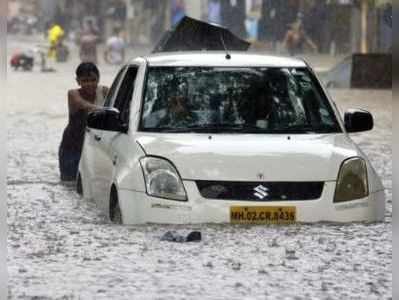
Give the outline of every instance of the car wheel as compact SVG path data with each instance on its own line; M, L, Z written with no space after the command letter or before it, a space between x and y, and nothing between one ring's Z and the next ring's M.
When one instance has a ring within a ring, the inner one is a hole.
M76 192L81 196L83 196L83 187L81 175L79 172L77 179L76 186Z
M116 190L113 187L111 193L110 197L110 201L109 216L112 223L117 224L123 224L122 220L122 216L118 198Z

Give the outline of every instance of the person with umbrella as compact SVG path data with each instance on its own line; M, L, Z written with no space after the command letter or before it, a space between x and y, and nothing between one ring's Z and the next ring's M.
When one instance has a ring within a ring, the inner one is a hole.
M224 27L215 24L211 24L188 17L184 16L179 23L165 34L154 48L153 53L176 51L214 50L223 50L227 52L232 51L247 51L251 44L246 41L241 39Z

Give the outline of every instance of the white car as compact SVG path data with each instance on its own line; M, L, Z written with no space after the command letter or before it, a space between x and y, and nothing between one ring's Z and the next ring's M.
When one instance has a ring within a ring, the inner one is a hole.
M121 69L112 85L104 108L90 114L78 176L78 189L85 198L94 198L99 207L113 222L127 224L158 223L205 223L278 224L326 221L339 222L383 220L385 209L384 187L365 155L348 136L348 132L358 132L373 129L373 119L370 113L362 110L351 110L345 113L344 120L309 66L303 60L238 52L217 52L183 52L156 54L137 58Z

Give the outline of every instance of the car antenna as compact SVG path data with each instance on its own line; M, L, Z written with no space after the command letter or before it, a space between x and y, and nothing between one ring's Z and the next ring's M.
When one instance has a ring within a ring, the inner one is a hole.
M228 52L228 50L225 44L222 33L220 33L220 38L224 49L226 53L226 54L225 58L229 60L230 58L231 60L231 56Z

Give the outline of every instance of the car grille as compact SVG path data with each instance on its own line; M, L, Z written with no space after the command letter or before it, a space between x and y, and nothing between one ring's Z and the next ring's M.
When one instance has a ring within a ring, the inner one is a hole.
M320 198L324 186L324 182L236 182L214 181L196 181L197 186L202 197L209 199L231 200L242 201L295 201L312 200Z

